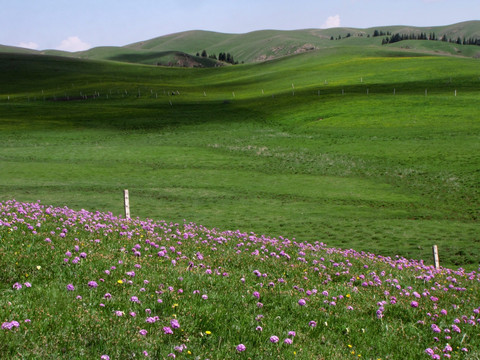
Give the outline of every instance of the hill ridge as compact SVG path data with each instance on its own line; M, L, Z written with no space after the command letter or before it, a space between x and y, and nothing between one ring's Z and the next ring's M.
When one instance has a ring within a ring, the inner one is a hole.
M267 61L285 56L337 46L355 46L359 47L372 46L381 47L385 36L373 36L375 29L381 33L396 34L408 34L435 33L436 40L444 36L452 40L471 38L480 39L480 20L472 20L444 26L433 26L421 27L401 25L377 26L366 28L343 27L324 29L311 28L307 29L284 30L264 29L241 33L225 33L206 30L190 30L174 33L136 42L119 47L111 46L101 46L84 51L71 53L54 50L37 51L28 49L0 46L0 52L23 52L65 56L98 60L107 60L122 61L152 65L175 66L190 66L211 67L223 64L208 58L212 56L218 57L219 53L230 53L236 61L248 63ZM440 40L429 44L413 43L407 45L400 43L393 47L407 49L430 54L435 52L439 55L456 55L480 58L480 48L459 48L456 43L441 44ZM208 57L201 58L195 55L203 52L204 49ZM178 54L172 57L172 51ZM170 55L166 56L167 51Z

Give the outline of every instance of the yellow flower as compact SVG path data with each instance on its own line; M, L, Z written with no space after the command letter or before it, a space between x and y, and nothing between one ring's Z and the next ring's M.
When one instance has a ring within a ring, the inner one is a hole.
M187 351L188 354L191 355L191 351Z
M41 270L42 267L39 265L35 267L38 269L36 270Z
M349 344L348 347L351 348L352 348L352 345Z
M206 331L205 334L207 335L211 335L211 331Z
M123 284L123 281L122 280L118 280L117 283L119 284Z
M348 294L346 296L347 298L351 298L349 297L352 295Z
M172 305L172 308L178 307L178 304L176 303Z

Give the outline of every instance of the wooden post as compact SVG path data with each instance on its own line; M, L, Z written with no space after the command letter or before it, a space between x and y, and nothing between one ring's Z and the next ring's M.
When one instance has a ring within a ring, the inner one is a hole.
M127 189L125 189L124 192L124 199L125 213L125 217L126 219L130 219L130 210L129 197L129 193Z
M438 249L437 245L433 245L433 251L434 265L437 270L440 268L439 261Z

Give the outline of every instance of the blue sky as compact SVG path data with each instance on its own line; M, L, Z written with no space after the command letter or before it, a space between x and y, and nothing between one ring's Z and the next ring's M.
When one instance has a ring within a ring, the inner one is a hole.
M207 30L231 33L242 33L264 29L286 30L311 28L344 27L364 28L387 25L401 25L430 26L445 25L468 20L480 20L480 0L233 0L67 0L0 0L0 44L38 49L60 49L70 51L77 51L104 45L120 46L172 33L190 30Z

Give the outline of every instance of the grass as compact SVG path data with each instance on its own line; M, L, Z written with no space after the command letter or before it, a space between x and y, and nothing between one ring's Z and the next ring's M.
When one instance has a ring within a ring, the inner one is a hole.
M212 227L296 238L302 241L322 241L330 245L430 261L432 244L439 245L442 265L475 269L479 263L478 210L478 123L476 108L480 83L477 60L405 54L399 50L340 47L325 51L289 57L267 63L214 69L172 69L42 56L1 55L2 80L0 133L1 143L0 199L37 200L54 205L122 213L122 190L130 189L133 216L179 222L186 220Z
M369 253L331 248L318 241L310 243L283 237L273 238L235 230L223 232L187 222L180 224L144 219L128 220L116 217L110 213L78 211L32 203L8 201L0 203L0 308L0 354L2 358L83 359L177 358L182 359L361 359L435 359L447 353L453 359L476 359L479 355L479 273L438 269L398 257L388 258Z

